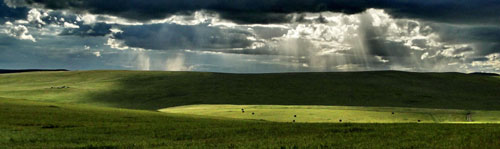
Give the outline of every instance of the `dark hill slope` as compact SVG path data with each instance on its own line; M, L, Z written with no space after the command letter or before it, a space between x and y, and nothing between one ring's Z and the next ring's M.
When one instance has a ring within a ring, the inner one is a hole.
M14 69L16 70L12 69L0 69L0 74L5 73L16 73L31 72L49 71L67 71L69 70L63 69Z
M500 77L494 76L472 75L457 73L417 73L390 71L370 72L340 72L318 73L288 73L266 74L233 74L190 72L153 72L131 71L72 71L70 72L40 72L16 74L6 74L0 75L0 97L19 98L33 100L73 103L83 103L95 105L126 108L154 110L167 107L192 104L266 104L289 105L333 105L366 106L410 107L432 108L500 110ZM57 89L62 86L68 86L68 88Z

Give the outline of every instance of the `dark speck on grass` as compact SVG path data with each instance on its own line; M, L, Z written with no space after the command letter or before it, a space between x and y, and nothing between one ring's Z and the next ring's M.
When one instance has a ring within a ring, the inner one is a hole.
M406 103L415 104L421 102L417 100L409 100L405 102L408 102Z
M253 115L256 113L252 112L252 116Z
M294 117L297 117L297 115L294 115Z
M392 114L395 114L393 111Z
M291 121L294 123L295 123L295 120Z
M418 120L418 122L421 122L421 120Z
M54 125L50 124L48 125L43 125L42 128L44 129L48 129L59 128L59 126L58 125Z
M52 124L48 124L46 125L42 125L42 127L40 128L44 129L48 129L63 128L70 128L79 127L77 126L71 125L67 125L61 126Z
M60 108L57 106L51 105L47 107L54 108Z
M342 122L342 119L340 119L339 122Z

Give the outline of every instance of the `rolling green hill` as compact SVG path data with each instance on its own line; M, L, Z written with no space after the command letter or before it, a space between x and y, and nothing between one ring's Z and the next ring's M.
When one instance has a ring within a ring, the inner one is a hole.
M70 72L36 72L12 74L0 74L0 97L67 103L75 103L124 108L155 110L175 106L197 104L235 104L258 105L325 105L348 106L397 107L434 108L449 109L478 110L500 110L500 77L494 76L472 75L457 73L416 73L392 71L368 72L297 73L259 74L233 74L194 72L154 72L132 71L72 71Z
M6 74L0 74L0 147L13 148L69 148L73 147L94 148L116 147L123 148L150 148L157 147L180 148L359 148L464 148L494 148L500 146L500 130L497 124L475 124L483 122L497 122L500 108L500 76L471 75L456 73L415 73L391 71L371 72L299 73L263 74L233 74L189 72L98 71L70 71L68 72L37 72ZM470 111L476 123L462 124L436 124L431 122L463 122ZM238 113L240 108L248 109L246 114ZM341 124L333 122L340 118L346 120ZM299 112L297 119L290 116ZM330 122L328 123L301 123L303 122ZM420 123L415 123L416 119L424 120ZM156 112L160 109L168 113ZM290 119L298 120L291 124ZM249 112L257 112L253 116ZM276 121L285 123L268 122ZM396 112L393 116L390 112Z

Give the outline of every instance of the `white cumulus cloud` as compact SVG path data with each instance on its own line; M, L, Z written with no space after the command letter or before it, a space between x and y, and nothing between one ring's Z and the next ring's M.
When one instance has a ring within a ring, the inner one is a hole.
M4 29L4 33L11 37L13 37L22 40L30 40L34 42L36 42L35 38L31 35L30 36L29 31L27 27L23 25L15 25L10 22L7 22L5 23L6 29Z
M65 21L63 25L65 29L66 28L79 28L79 26L71 23L66 22Z

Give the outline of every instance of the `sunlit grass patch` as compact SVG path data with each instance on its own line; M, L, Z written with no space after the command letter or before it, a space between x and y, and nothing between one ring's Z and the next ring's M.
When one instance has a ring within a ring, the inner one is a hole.
M345 106L302 106L280 105L190 105L188 106L183 106L160 109L161 112L188 114L203 116L242 119L250 119L271 121L280 122L310 122L332 122L339 123L341 119L342 122L361 123L416 123L419 119L421 123L468 123L472 122L477 123L500 123L500 111L477 111L461 110L439 109L413 108L385 107L367 107ZM466 121L467 113L471 113L472 121Z

